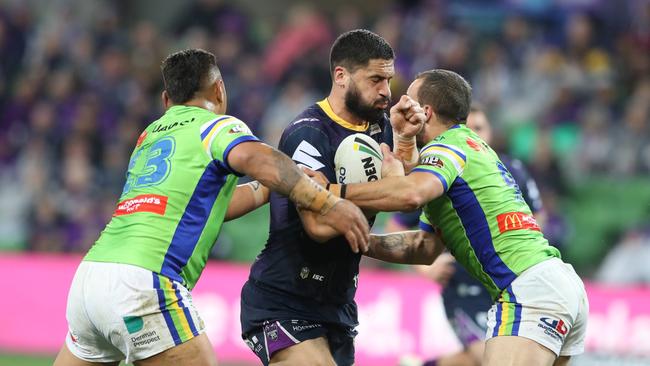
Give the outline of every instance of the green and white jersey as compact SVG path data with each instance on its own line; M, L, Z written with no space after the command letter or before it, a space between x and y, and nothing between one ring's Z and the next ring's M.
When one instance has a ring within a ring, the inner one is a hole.
M181 282L189 289L194 286L204 268L210 251L216 241L239 176L227 163L227 157L232 148L245 141L258 141L243 122L232 116L218 115L201 108L186 106L173 106L159 119L149 125L141 135L131 156L124 188L112 218L84 259L88 261L123 263L139 266Z
M425 205L420 220L420 228L429 231L436 227L440 230L445 244L457 260L475 277L482 282L494 298L525 270L534 265L553 257L560 257L559 251L548 244L524 200L514 179L493 150L465 125L456 125L431 141L420 152L420 164L412 171L432 173L442 182L445 194Z

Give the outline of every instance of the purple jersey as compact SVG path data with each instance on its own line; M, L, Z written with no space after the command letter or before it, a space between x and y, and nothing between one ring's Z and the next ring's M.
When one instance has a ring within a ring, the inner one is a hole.
M302 314L302 319L313 317L331 317L330 321L356 325L356 308L354 298L361 255L353 253L344 237L340 236L325 243L318 243L310 239L304 229L295 206L288 198L272 192L270 198L271 218L269 239L251 268L250 282L275 292L290 295L283 300L287 305L286 313L271 312L267 314L259 314L259 318L270 318L295 317L297 308L303 309L314 316ZM363 133L370 136L379 143L385 142L392 146L392 129L386 116L380 121L359 126L350 123L335 115L326 99L309 107L286 128L279 143L279 150L291 157L297 163L321 172L332 182L336 181L334 158L338 146L343 139L354 133ZM242 302L252 301L244 292Z

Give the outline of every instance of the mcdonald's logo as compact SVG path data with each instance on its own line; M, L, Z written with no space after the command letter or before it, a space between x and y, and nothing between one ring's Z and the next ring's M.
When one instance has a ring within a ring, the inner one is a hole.
M497 216L497 220L499 228L500 233L502 233L513 230L519 230L526 229L538 231L541 231L540 227L538 226L534 217L530 215L520 212L509 212Z

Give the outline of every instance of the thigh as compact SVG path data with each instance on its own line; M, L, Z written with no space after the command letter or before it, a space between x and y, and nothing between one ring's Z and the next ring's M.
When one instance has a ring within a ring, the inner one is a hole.
M574 292L578 298L578 311L573 323L567 335L559 354L561 356L570 356L580 354L584 352L589 309L589 305L587 295L581 280L570 265L566 265L566 271L567 281L575 283L575 290Z
M526 338L514 336L501 336L487 340L483 362L483 366L517 366L521 365L532 366L552 366L555 361L556 357L554 352L532 340Z
M115 366L119 365L120 361L108 362L100 362L102 363L86 361L81 359L76 356L68 349L67 345L64 345L61 349L56 358L54 362L53 366L94 366L98 365Z
M321 323L304 320L274 320L270 321L266 321L263 326L243 335L244 341L255 354L259 357L263 364L267 365L277 353L287 350L289 354L294 354L295 347L300 344L307 344L297 348L299 353L303 353L309 350L322 350L320 341L315 343L310 341L316 339L325 339L328 331L327 327ZM330 358L332 357L330 351L328 343L325 349Z
M306 340L287 348L275 352L271 358L269 365L301 365L324 366L338 366L331 353L327 337L320 337L318 338Z
M530 339L551 350L558 356L567 342L571 340L570 335L574 326L580 329L580 295L573 280L566 276L564 263L559 260L547 260L525 271L503 291L488 313L488 328L486 338L505 336L517 336Z
M57 358L57 364L65 365L66 361L59 361L63 359L70 360L70 364L98 363L112 364L126 358L125 354L121 352L119 348L112 344L106 335L102 333L98 326L102 326L104 322L113 323L104 316L98 317L94 313L97 309L95 292L105 289L101 283L97 283L96 265L88 262L82 262L76 272L69 291L66 309L66 317L68 329L65 339L65 344ZM104 306L105 310L110 310L110 306Z
M204 332L203 324L192 302L191 294L183 285L168 278L139 267L113 263L93 263L95 272L85 289L88 300L87 312L105 341L120 351L127 363L148 358L179 346L191 340Z
M135 366L151 366L172 365L195 366L216 366L217 362L214 353L213 348L208 338L205 334L201 334L177 346L173 347L151 357L133 362Z

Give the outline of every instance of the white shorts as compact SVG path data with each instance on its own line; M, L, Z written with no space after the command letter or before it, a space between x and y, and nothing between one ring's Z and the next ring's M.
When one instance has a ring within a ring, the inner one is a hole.
M546 347L559 356L569 356L583 353L589 307L586 292L583 284L571 265L564 263L560 259L554 258L533 266L522 273L506 288L488 313L488 325L486 339L498 336L518 336L528 338Z
M79 266L72 282L68 298L66 314L69 329L66 339L67 348L78 358L92 362L112 362L126 359L128 363L155 355L184 342L204 332L204 325L193 304L189 291L179 283L140 267L124 264L83 261Z

